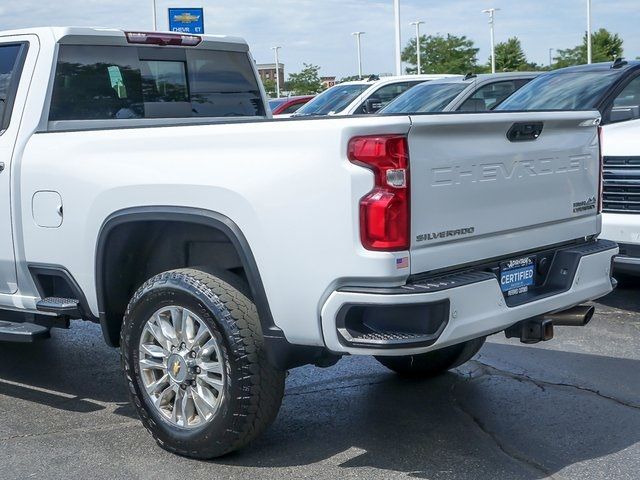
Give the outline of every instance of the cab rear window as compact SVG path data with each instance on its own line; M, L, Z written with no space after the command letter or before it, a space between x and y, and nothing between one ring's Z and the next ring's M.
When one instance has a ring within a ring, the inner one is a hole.
M265 116L260 90L247 53L207 50L168 49L141 47L89 46L60 45L49 115L49 121L79 120L140 119L148 118L237 117Z

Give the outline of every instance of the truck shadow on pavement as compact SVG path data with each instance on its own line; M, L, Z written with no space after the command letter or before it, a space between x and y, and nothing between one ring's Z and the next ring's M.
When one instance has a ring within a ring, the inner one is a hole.
M134 410L130 407L121 370L118 352L107 347L103 342L97 326L78 322L74 324L73 329L66 332L52 331L52 339L33 344L0 343L3 360L0 364L0 395L7 396L69 412L88 413L100 411L115 406L115 412L133 418L138 418Z
M514 368L505 370L492 366L482 355L456 372L430 381L410 381L399 379L372 363L367 362L369 374L336 380L334 374L315 374L316 381L311 384L289 386L281 414L272 429L252 446L219 462L228 465L257 466L265 468L280 468L322 463L347 469L365 467L402 473L425 479L454 478L484 479L511 478L533 479L544 478L579 463L617 453L637 444L640 440L640 381L619 400L611 392L600 393L595 386L577 379L563 381L554 377L538 379ZM600 363L598 375L607 374L612 385L639 377L640 361L503 345L487 345L492 357L511 358L528 349L544 364L564 366L568 370ZM346 359L354 365L347 370L357 369L364 359ZM625 397L635 398L636 404Z
M427 479L461 478L466 479L542 479L561 471L569 477L581 476L581 465L597 459L599 471L615 473L624 451L630 450L629 459L640 454L640 361L516 345L488 343L476 359L452 373L427 381L410 381L397 378L371 358L344 358L335 368L324 370L306 366L290 374L282 410L274 425L250 447L211 463L212 474L220 467L256 467L277 471L276 477L295 475L298 467L311 466L338 472L337 477L359 474L360 468L382 470L380 478L398 474ZM30 402L49 407L47 415L56 416L56 411L86 413L88 425L99 411L109 409L120 415L136 418L128 400L117 352L105 346L96 326L77 325L75 330L54 334L54 340L35 345L0 345L3 360L0 364L0 402L4 396L26 414ZM164 457L150 442L143 450L163 462L174 462L172 456Z

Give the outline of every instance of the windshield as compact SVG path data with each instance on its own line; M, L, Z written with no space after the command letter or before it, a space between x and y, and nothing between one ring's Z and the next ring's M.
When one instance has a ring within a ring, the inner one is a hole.
M381 114L407 113L441 112L464 90L469 86L465 83L430 83L432 82L419 85L400 96L379 112Z
M540 76L529 83L515 93L496 108L496 110L503 111L560 110L589 110L595 108L611 86L619 77L620 71L612 70L602 71L555 73Z
M349 85L338 85L333 87L321 94L297 111L295 116L314 115L327 115L333 113L338 113L345 109L350 104L361 94L371 86L367 84L351 84Z

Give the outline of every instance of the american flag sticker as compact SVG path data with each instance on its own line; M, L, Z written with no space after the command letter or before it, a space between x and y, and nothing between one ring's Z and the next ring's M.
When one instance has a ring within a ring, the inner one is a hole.
M400 269L409 268L409 258L407 257L402 257L404 258L400 258L396 259L396 265L397 269Z

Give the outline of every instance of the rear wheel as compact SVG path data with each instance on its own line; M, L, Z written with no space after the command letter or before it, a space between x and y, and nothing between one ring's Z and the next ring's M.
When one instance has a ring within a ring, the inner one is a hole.
M174 453L195 458L207 459L217 457L243 447L266 429L276 417L283 396L285 373L275 369L268 364L264 350L262 332L255 305L235 287L208 273L190 269L162 273L146 282L134 295L126 311L122 334L122 359L131 397L143 423L161 447Z
M467 362L479 352L485 342L486 338L484 337L439 350L418 355L395 357L375 357L382 365L404 377L417 378L431 378L442 374Z

